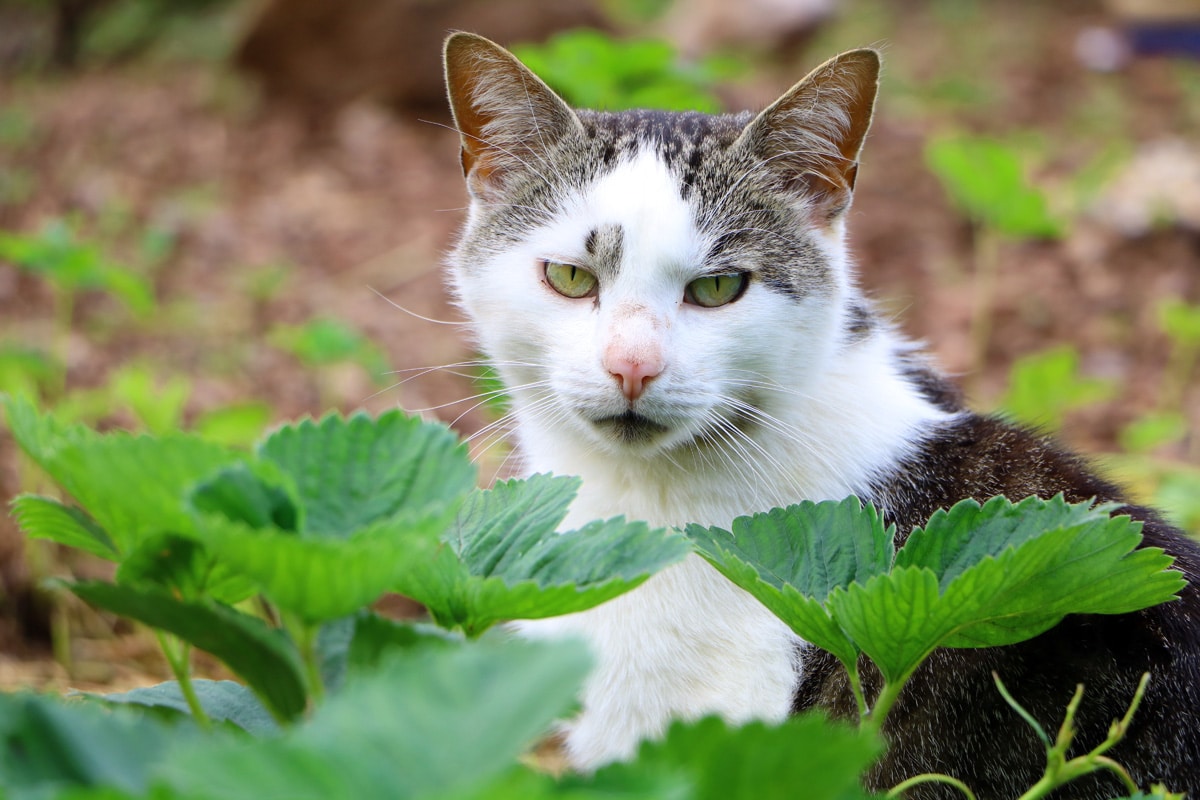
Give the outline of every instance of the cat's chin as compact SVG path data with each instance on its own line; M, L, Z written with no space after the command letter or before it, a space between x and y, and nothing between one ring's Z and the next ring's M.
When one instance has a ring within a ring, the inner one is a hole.
M668 427L632 410L623 413L592 420L592 425L607 438L625 446L634 447L646 447L654 444L671 432Z

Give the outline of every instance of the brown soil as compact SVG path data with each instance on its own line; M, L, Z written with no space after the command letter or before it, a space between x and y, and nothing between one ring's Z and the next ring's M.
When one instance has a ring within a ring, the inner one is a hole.
M473 394L470 382L446 370L406 380L410 370L469 359L472 347L456 326L426 322L395 307L437 320L459 319L443 291L440 261L465 205L453 132L362 101L349 106L315 140L302 115L263 108L237 76L214 66L141 62L57 77L27 75L0 81L0 109L17 109L33 124L33 134L18 145L0 145L0 170L31 177L27 196L0 202L0 229L31 232L55 216L72 215L117 258L136 258L137 233L150 225L176 234L178 246L154 275L160 311L140 322L107 298L87 296L77 309L69 349L69 387L99 386L120 365L146 360L166 374L183 373L195 383L188 417L240 399L265 399L278 421L323 412L324 406L425 409L469 434L486 420L467 403L444 405ZM1089 3L979 3L976 17L960 20L946 3L846 3L841 20L818 33L803 51L776 59L727 94L736 101L761 104L839 47L886 42L886 94L868 144L850 225L864 285L951 371L962 374L980 407L996 402L1014 359L1061 342L1079 348L1085 372L1118 380L1117 397L1071 415L1063 436L1090 453L1112 450L1120 426L1156 407L1170 343L1157 327L1155 308L1168 295L1200 303L1200 232L1170 222L1133 238L1115 229L1099 214L1083 213L1062 242L1002 244L991 335L982 365L973 364L968 334L977 286L971 255L976 232L954 211L922 161L928 136L952 128L1009 136L1034 132L1041 140L1037 179L1065 194L1066 181L1115 141L1130 152L1165 137L1200 142L1200 68L1162 60L1137 61L1115 75L1091 74L1077 63L1072 49L1079 30L1106 19ZM145 637L129 637L123 624L32 589L35 579L98 568L45 547L23 545L10 520L0 520L0 687L126 687L164 678L164 667ZM399 375L382 391L359 369L309 371L268 343L268 332L279 323L299 323L319 314L349 321L385 350ZM44 345L51 336L53 297L42 283L0 262L0 341ZM0 502L20 491L15 450L0 431ZM50 658L51 620L72 625L70 673ZM1193 384L1185 400L1192 431L1200 430L1200 393ZM282 267L286 282L277 292L257 291L269 269ZM1171 448L1160 455L1200 463L1195 442ZM948 101L958 81L967 98Z

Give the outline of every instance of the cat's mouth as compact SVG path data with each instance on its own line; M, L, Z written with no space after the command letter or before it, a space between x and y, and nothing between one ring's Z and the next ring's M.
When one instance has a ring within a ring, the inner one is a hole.
M593 420L593 424L626 444L644 444L657 437L668 432L669 428L649 418L630 410L621 414Z

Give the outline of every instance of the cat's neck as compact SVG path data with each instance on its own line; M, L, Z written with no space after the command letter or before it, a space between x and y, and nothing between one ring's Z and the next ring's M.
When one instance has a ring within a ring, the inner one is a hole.
M874 480L913 453L925 438L952 415L936 407L903 373L902 352L909 346L889 330L878 330L868 340L848 345L820 380L809 382L811 393L780 393L770 412L775 422L754 426L748 440L731 437L646 458L620 457L568 439L532 420L522 420L517 429L526 473L546 472L580 476L584 483L567 523L572 526L620 514L667 527L693 522L726 526L734 517L805 500L840 499L850 495L864 496Z

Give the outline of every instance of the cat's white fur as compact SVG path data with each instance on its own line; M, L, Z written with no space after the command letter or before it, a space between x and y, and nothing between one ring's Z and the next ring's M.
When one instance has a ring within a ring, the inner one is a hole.
M691 522L727 527L735 517L807 499L839 499L863 489L879 469L898 462L943 415L898 373L894 355L898 343L887 330L853 343L843 333L851 277L838 221L817 236L833 267L830 287L796 300L753 282L739 301L713 310L682 303L684 285L701 275L701 258L709 246L670 171L651 150L641 150L571 198L566 211L510 249L496 250L488 262L456 273L456 289L488 353L496 361L514 400L517 436L526 471L582 476L583 484L565 528L620 514L659 526L681 526ZM585 613L518 625L526 636L583 636L599 661L583 691L583 711L566 729L572 765L584 769L631 756L642 738L660 735L672 718L718 713L731 720L782 720L789 712L799 666L797 637L771 613L694 555L626 595ZM671 427L665 439L649 444L625 445L588 420L621 413L630 406L617 381L603 366L605 349L614 347L660 353L666 366L637 401L636 410ZM600 286L600 301L564 298L544 283L543 258L584 265L583 243L590 229L619 224L625 238L618 276ZM713 434L713 418L730 419L734 404L749 391L765 414L751 438L725 423ZM707 435L706 446L687 446L696 434Z

